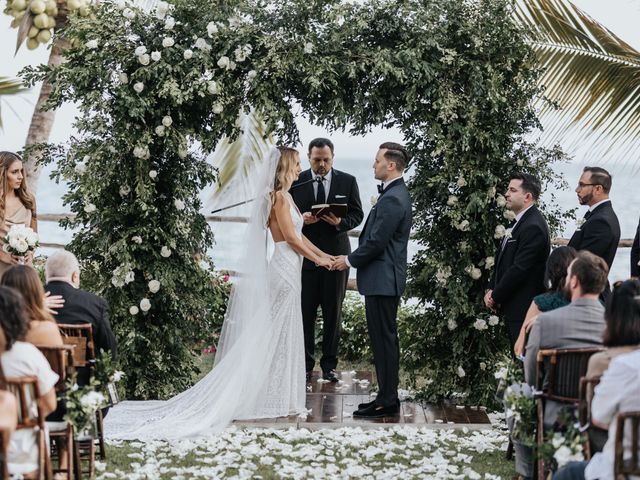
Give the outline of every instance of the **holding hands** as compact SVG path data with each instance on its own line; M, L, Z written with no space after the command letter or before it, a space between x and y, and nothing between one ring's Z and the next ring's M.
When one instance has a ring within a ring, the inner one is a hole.
M320 261L316 262L316 266L321 266L331 271L336 270L340 271L345 270L349 268L345 261L346 257L345 255L336 256L326 255L322 257L321 256Z

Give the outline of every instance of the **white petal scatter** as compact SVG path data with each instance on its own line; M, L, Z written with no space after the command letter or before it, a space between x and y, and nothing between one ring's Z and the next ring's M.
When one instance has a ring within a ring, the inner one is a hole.
M495 454L506 447L507 435L498 428L479 431L396 426L391 428L366 429L350 427L314 430L304 428L274 429L240 428L232 427L219 434L172 442L156 441L146 443L136 442L109 442L116 456L129 459L116 467L108 461L98 472L98 479L193 478L366 478L490 479L499 477L481 472L487 472L488 454Z

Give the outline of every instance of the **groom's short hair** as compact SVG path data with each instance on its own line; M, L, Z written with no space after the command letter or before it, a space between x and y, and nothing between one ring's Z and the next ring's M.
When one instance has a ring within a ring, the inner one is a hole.
M330 139L320 137L312 140L309 144L308 149L308 153L310 154L313 148L319 148L321 149L325 147L329 147L333 156L334 152L334 145Z
M407 151L404 146L398 143L392 142L385 142L379 146L379 149L384 149L388 150L384 154L384 156L387 160L392 161L396 164L396 170L403 171L407 166L409 162L409 155Z

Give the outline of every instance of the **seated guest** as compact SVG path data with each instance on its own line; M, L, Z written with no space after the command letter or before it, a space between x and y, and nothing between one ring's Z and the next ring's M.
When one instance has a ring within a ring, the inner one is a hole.
M56 323L46 309L44 303L45 293L39 277L37 273L32 267L25 265L15 265L6 270L0 281L0 285L12 288L20 292L24 301L26 310L26 314L29 320L28 330L24 340L35 345L42 346L58 346L63 345L63 341Z
M623 282L617 282L608 298L605 310L605 321L606 325L603 335L603 345L609 347L605 351L594 354L589 360L586 378L599 378L607 369L611 360L617 356L638 349L640 345L640 305L634 298L640 295L640 280L628 280ZM607 432L597 428L589 427L589 437L593 452L601 451L607 439ZM591 390L586 393L591 398Z
M109 322L109 308L107 302L102 298L94 294L80 289L80 270L78 261L72 253L64 250L58 250L48 258L45 267L46 284L44 289L54 295L62 295L65 304L57 310L56 321L61 324L91 324L95 346L97 355L100 351L111 352L112 358L116 359L117 349L117 343Z
M553 480L572 480L579 479L596 480L614 480L614 464L615 442L617 424L616 415L621 412L640 411L640 351L634 351L615 357L602 376L600 384L596 386L592 406L592 424L608 430L608 439L602 452L596 453L589 462L572 462L556 473ZM628 460L632 455L630 447L632 440L632 428L625 428L623 442L624 451L623 458Z
M598 298L607 283L608 266L603 259L587 251L580 251L568 267L566 285L571 297L571 303L564 307L540 314L531 329L527 343L524 364L526 383L536 386L537 370L537 354L540 349L577 348L601 345L603 332L605 328L604 315L604 308ZM545 405L545 428L551 427L556 420L560 404L548 400Z
M547 260L544 277L544 284L548 291L534 297L527 313L514 348L514 352L516 356L523 356L524 350L527 335L536 318L540 313L550 311L570 304L565 287L568 266L576 256L576 252L574 248L566 246L562 246L553 250Z
M10 377L36 376L38 381L40 396L37 400L40 406L42 413L46 416L56 408L55 386L59 377L51 368L43 354L33 344L23 341L28 329L27 309L21 296L16 290L0 285L0 329L4 332L5 342L5 351L0 356L0 364L5 375ZM9 473L17 475L25 475L34 472L38 467L38 450L33 430L23 429L14 432L11 437L8 455Z

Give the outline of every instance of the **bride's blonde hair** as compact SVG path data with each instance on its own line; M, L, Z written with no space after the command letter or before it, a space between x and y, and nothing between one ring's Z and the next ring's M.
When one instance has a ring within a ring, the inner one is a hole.
M288 147L282 147L278 147L280 155L276 169L274 183L274 192L282 190L288 190L297 177L296 164L299 158L299 153L296 149Z

